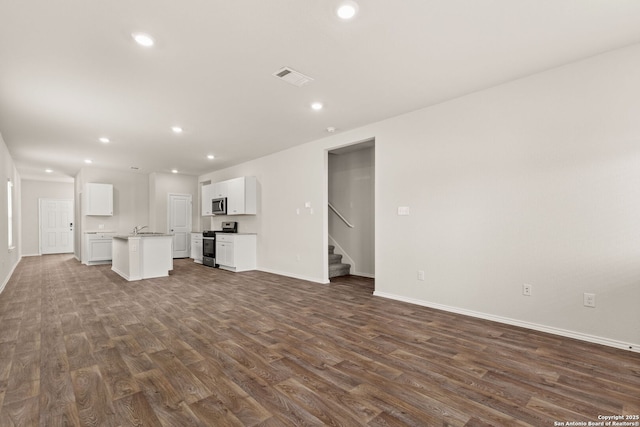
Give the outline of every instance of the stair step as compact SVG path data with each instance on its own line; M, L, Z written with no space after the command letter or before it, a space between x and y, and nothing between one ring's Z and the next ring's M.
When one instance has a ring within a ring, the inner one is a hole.
M334 254L335 246L333 245L329 245L328 248L328 253L330 254Z
M329 256L329 263L330 265L335 264L340 264L343 256L340 254L330 253Z
M329 266L329 278L337 277L340 276L349 275L350 273L350 264L341 263L339 264L333 264Z

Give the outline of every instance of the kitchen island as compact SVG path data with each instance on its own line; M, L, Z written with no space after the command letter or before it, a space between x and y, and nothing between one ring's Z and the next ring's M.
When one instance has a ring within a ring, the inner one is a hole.
M173 254L172 249L173 235L163 233L137 233L139 234L117 235L113 236L112 253L112 270L129 281L168 276L170 270L173 270Z

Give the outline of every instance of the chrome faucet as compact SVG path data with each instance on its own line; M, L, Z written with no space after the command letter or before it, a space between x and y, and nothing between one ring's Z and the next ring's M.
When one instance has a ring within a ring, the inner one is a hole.
M144 225L146 226L135 226L133 230L133 234L136 235L142 230L145 228L148 228L148 226Z

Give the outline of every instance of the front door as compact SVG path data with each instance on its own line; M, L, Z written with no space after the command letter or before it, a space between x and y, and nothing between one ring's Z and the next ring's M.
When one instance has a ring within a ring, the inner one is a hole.
M73 200L59 199L39 199L40 213L39 217L40 225L40 254L70 253L74 251L74 239L73 235L74 223L74 215Z
M191 214L192 216L192 196L189 194L169 194L168 207L169 218L168 219L168 231L173 234L173 258L184 258L189 257L190 243L190 236L192 225Z

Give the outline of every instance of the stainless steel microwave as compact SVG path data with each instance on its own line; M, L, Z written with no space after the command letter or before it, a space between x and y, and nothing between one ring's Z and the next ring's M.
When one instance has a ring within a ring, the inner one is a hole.
M227 199L226 197L224 198L216 198L212 199L212 214L217 215L226 215L227 213Z

